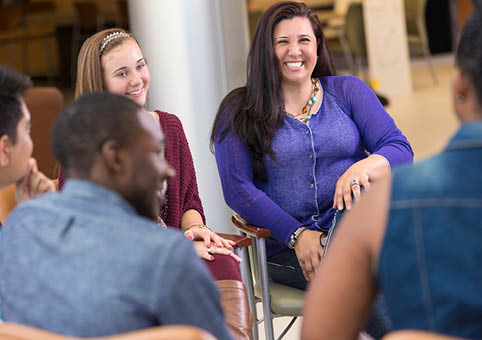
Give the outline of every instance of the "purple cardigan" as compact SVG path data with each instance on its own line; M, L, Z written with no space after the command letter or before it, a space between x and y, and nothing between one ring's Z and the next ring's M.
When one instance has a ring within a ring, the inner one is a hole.
M400 164L413 161L413 154L410 144L381 105L374 93L357 77L335 77L320 77L323 93L323 100L320 108L310 121L309 125L287 116L283 124L273 139L273 147L276 157L275 162L267 155L264 160L268 181L264 182L254 177L250 156L246 146L230 131L223 140L216 139L215 153L225 199L230 207L251 223L270 229L273 237L267 243L268 257L286 249L290 236L301 224L313 230L330 228L334 213L332 206L335 186L338 178L354 163L368 156L367 152L385 157L392 168Z

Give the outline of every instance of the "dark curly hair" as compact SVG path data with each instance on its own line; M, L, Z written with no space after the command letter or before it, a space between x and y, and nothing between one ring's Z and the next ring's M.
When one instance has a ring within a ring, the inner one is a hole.
M9 137L13 144L15 144L17 139L17 126L23 115L21 104L21 97L26 91L32 87L32 81L28 76L18 72L12 68L4 65L0 65L0 137L6 135Z

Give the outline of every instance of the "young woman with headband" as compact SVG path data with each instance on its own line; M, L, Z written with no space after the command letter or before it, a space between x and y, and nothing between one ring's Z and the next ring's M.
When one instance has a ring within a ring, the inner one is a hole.
M238 264L242 261L232 251L235 242L222 238L207 227L202 205L198 192L196 176L190 149L181 122L177 116L158 110L149 112L146 107L146 113L152 117L152 123L162 129L166 138L165 149L165 157L168 163L176 172L176 176L168 182L164 197L165 204L161 208L160 224L181 229L189 239L193 240L197 252L204 260L220 287L222 300L228 325L237 339L247 338L249 331L248 309ZM86 40L82 46L78 58L75 96L77 97L85 93L106 91L122 94L130 98L140 105L145 106L150 83L150 75L147 62L137 41L133 35L124 30L115 28L98 32ZM63 185L64 177L61 173L59 187ZM229 309L241 310L231 313Z

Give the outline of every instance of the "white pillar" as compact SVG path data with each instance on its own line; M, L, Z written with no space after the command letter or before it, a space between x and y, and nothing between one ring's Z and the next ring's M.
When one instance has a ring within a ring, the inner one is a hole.
M369 69L372 86L381 93L389 95L404 94L410 93L412 89L411 73L404 10L404 5L402 0L363 0L363 10Z
M245 84L246 62L249 41L247 15L245 0L129 0L130 24L133 32L140 44L148 63L151 74L151 83L149 99L149 108L163 110L175 114L181 119L192 152L197 175L198 186L209 226L219 232L233 232L230 220L231 212L224 202L223 196L214 156L209 149L209 136L218 106L223 97L234 88Z

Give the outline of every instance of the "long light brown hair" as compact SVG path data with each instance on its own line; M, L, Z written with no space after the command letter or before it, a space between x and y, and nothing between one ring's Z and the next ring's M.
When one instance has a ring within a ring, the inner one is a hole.
M138 43L136 39L131 34L124 30L119 28L113 28L101 31L93 35L86 40L81 47L77 61L77 73L75 95L76 98L86 93L97 92L102 92L107 90L103 78L103 71L101 61L101 55L100 51L103 41L106 36L115 32L120 32L128 34L130 36L120 36L112 40L106 45L102 51L102 56L126 41L132 39Z

